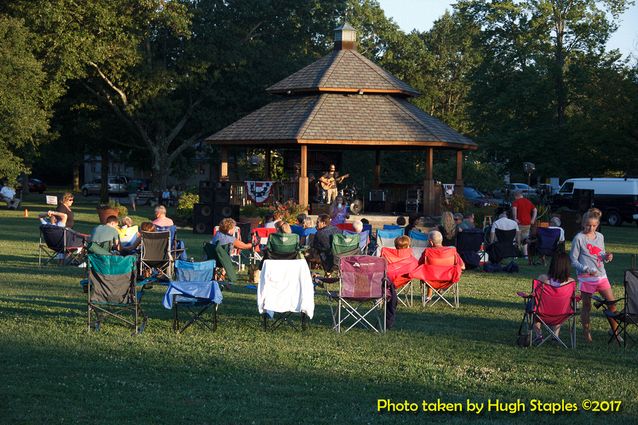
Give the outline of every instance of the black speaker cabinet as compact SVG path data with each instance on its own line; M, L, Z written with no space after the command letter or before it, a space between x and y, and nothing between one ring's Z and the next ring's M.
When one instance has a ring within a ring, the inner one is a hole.
M238 222L236 226L240 228L241 234L241 238L242 242L250 242L251 238L251 223L248 222L244 223L240 223Z
M581 229L582 215L579 211L562 211L560 214L561 226L564 230L565 236L566 241L572 240L575 236Z
M220 205L226 205L230 204L230 182L221 181L219 182L214 182L213 185L214 203Z
M210 181L200 181L199 186L199 202L202 204L212 204L214 201L214 194L212 185Z
M198 203L194 205L193 212L193 232L197 234L208 234L212 235L214 225L213 222L213 208L211 205Z
M221 220L225 218L232 218L238 221L240 210L239 205L222 205L216 203L213 207L213 224L218 225Z

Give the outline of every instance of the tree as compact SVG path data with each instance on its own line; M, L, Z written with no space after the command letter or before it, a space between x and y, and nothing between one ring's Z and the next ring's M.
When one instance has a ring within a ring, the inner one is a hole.
M31 47L33 38L20 20L0 14L0 79L2 83L0 87L0 162L0 177L14 181L20 173L28 172L25 157L29 159L34 150L43 140L48 131L49 105L45 83L45 74L40 63L34 55Z

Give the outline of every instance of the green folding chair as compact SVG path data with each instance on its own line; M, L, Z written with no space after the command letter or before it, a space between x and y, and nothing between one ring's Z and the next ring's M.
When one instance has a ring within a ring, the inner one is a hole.
M133 329L133 335L139 334L144 330L147 318L141 308L141 303L144 282L136 283L136 256L121 256L89 254L87 270L88 274L88 329L98 331L106 318L113 318L123 322Z
M217 242L214 245L209 243L204 244L204 251L207 260L215 260L218 267L222 267L225 271L226 275L226 282L230 283L234 283L238 282L238 276L229 253L232 246L229 244L223 245Z
M273 233L269 236L266 248L266 254L265 258L270 259L302 259L299 241L299 235L293 233L289 234L281 233Z

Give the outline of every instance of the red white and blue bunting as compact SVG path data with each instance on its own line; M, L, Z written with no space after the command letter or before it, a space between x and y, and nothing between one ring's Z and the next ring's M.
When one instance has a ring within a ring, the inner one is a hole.
M269 199L274 182L270 181L246 181L247 193L250 199L254 201L256 205L260 205L264 203Z

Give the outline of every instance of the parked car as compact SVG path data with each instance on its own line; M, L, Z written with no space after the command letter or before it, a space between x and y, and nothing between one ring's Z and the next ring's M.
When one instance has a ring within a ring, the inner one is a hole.
M494 192L494 196L500 198L512 197L512 193L516 191L521 191L523 195L527 196L532 195L538 195L535 189L524 183L511 183L506 185L503 189L498 189Z
M108 184L108 193L115 195L127 195L127 178L123 176L116 176L114 177L109 177ZM97 195L100 193L101 185L101 179L96 179L91 182L83 184L81 187L82 194L85 196L93 195Z
M38 193L42 194L43 193L47 190L47 186L46 185L42 180L35 178L31 178L28 180L28 184L29 192L34 193ZM19 185L16 188L19 192L22 188L22 184L17 184Z
M552 208L566 207L581 210L588 208L590 203L590 199L579 199L575 194L575 190L593 190L593 206L601 210L603 214L602 219L607 221L611 226L618 226L625 222L638 222L638 179L634 178L576 178L566 180L561 187L558 194L553 197Z
M506 202L502 199L491 198L486 196L475 188L470 186L464 186L463 190L463 194L466 199L473 205L477 207L494 207L502 205Z

